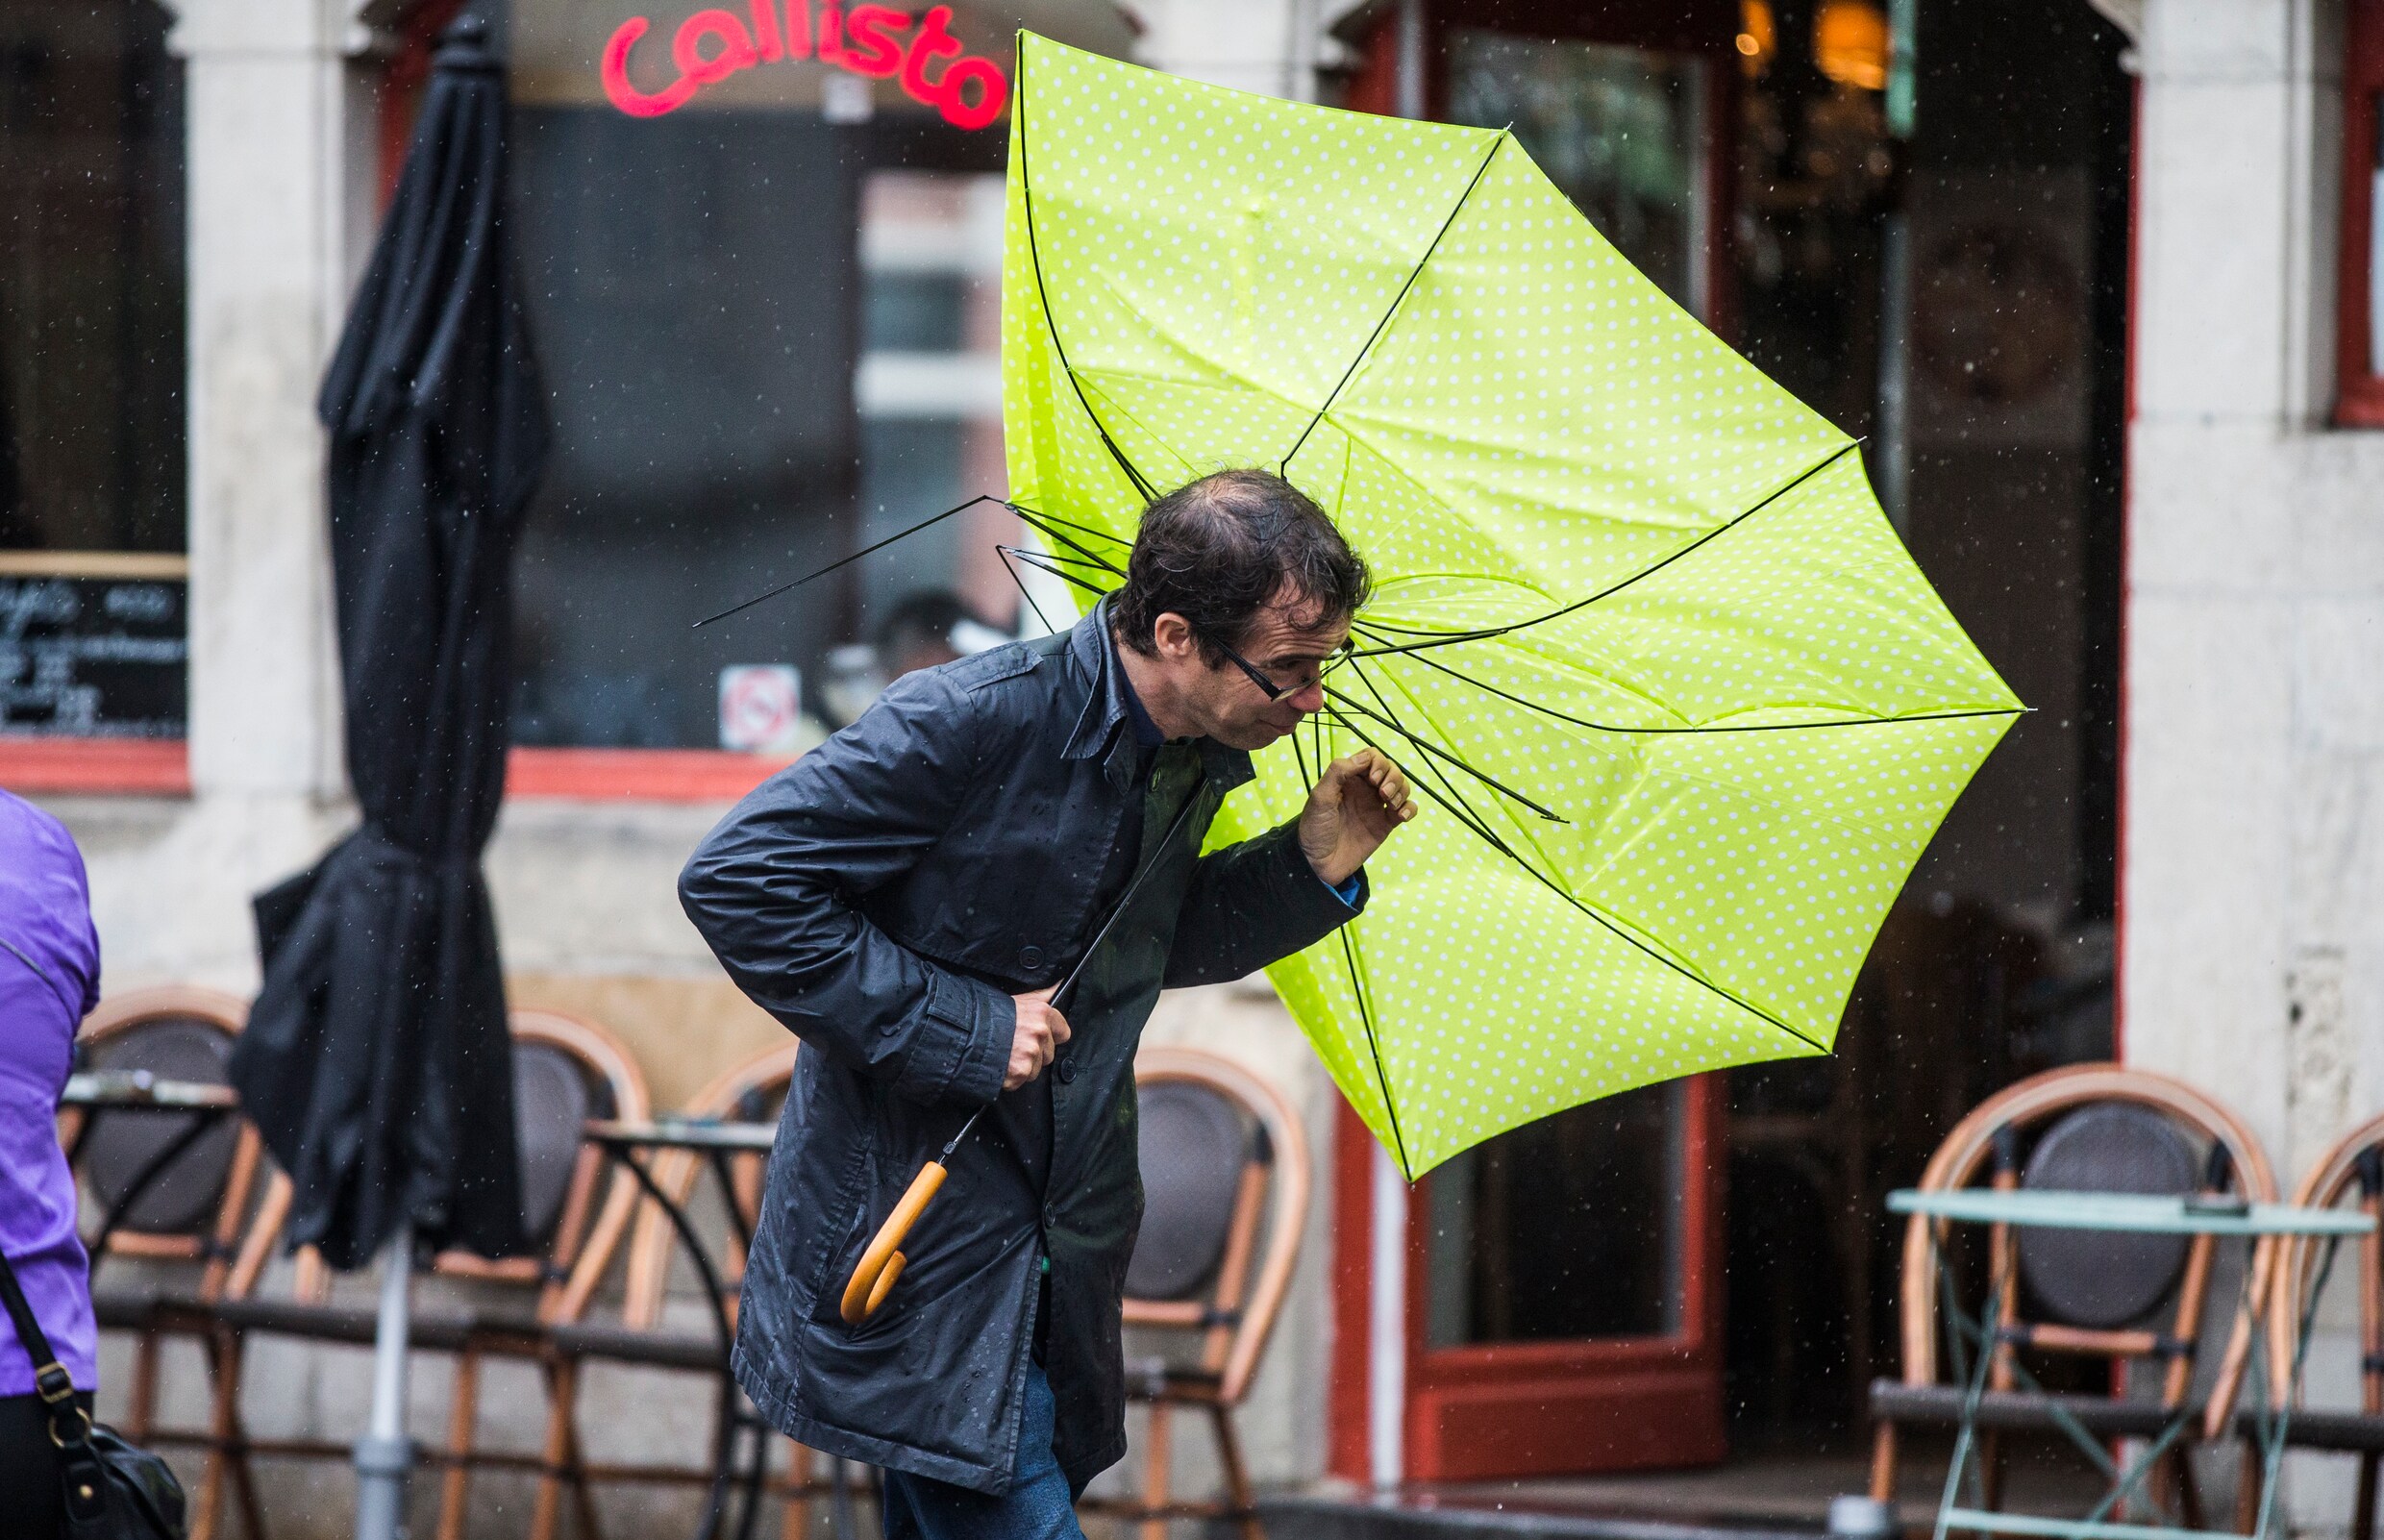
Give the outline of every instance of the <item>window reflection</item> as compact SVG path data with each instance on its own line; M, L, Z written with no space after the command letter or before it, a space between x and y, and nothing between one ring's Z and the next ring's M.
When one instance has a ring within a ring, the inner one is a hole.
M1679 1330L1682 1096L1677 1084L1636 1090L1544 1118L1449 1160L1428 1176L1428 1347L1444 1348L1495 1343L1670 1334Z
M1516 137L1547 175L1634 265L1686 309L1702 310L1696 261L1704 244L1699 214L1701 75L1696 61L1643 49L1457 27L1449 31L1449 120L1491 128L1512 125Z
M998 325L1004 134L960 129L894 87L811 60L776 62L712 85L665 114L633 117L606 98L598 56L632 11L651 17L652 33L630 67L639 90L662 89L674 32L704 12L692 4L585 5L522 0L513 9L511 188L535 338L549 378L556 453L524 534L517 581L515 736L525 745L734 749L791 756L858 712L894 671L879 642L958 606L942 640L955 652L981 646L1016 624L1016 591L990 548L1016 535L1015 518L998 507L971 510L772 602L698 632L690 622L790 578L828 565L977 494L1006 492L999 417ZM963 37L974 52L1007 54L978 17ZM859 88L858 103L832 100L838 83Z

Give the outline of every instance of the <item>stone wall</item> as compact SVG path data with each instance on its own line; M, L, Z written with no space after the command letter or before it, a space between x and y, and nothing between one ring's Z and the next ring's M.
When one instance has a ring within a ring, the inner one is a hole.
M2349 1123L2384 1105L2384 435L2331 429L2342 46L2340 7L2331 0L2149 0L2144 29L2126 636L2122 1010L2126 1058L2218 1090L2251 1121L2289 1187ZM2297 1465L2292 1477L2297 1521L2320 1530L2339 1526L2350 1465L2335 1459ZM2338 1300L2313 1363L2313 1398L2343 1403L2355 1364Z

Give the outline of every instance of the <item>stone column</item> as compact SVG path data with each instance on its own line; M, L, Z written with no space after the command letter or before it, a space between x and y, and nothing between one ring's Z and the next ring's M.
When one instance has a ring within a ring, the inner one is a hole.
M340 789L323 501L323 442L312 403L347 292L345 15L321 0L180 0L172 46L186 62L188 187L189 504L191 512L191 770L199 797L325 796Z
M349 817L339 748L336 653L331 626L321 435L312 401L371 229L372 64L355 0L169 0L171 48L185 64L186 202L190 801L80 797L59 803L87 855L112 990L171 979L253 988L258 967L247 901L255 891L310 862Z
M2330 1141L2384 1103L2384 696L2374 663L2384 653L2384 435L2332 427L2343 56L2340 0L2148 0L2144 12L2127 569L2121 997L2126 1058L2205 1087L2247 1116L2288 1193ZM2348 1498L2348 1462L2297 1456L2287 1469L2288 1520L2296 1532L2340 1529ZM2354 1405L2357 1354L2339 1286L2309 1359L2312 1404Z

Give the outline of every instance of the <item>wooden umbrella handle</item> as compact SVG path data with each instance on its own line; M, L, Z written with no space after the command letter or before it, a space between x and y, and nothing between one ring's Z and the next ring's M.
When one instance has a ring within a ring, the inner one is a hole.
M948 1169L938 1161L927 1162L874 1236L847 1284L840 1302L840 1315L848 1326L859 1326L882 1306L906 1260L898 1248L944 1181Z

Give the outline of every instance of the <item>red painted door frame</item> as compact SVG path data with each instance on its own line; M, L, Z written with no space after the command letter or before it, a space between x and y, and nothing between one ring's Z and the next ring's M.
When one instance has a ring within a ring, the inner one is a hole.
M1679 1330L1666 1335L1431 1349L1426 1346L1429 1230L1428 1176L1416 1187L1408 1211L1406 1406L1403 1446L1409 1479L1455 1480L1680 1466L1715 1462L1724 1456L1723 1373L1725 1102L1721 1076L1705 1074L1682 1084Z

